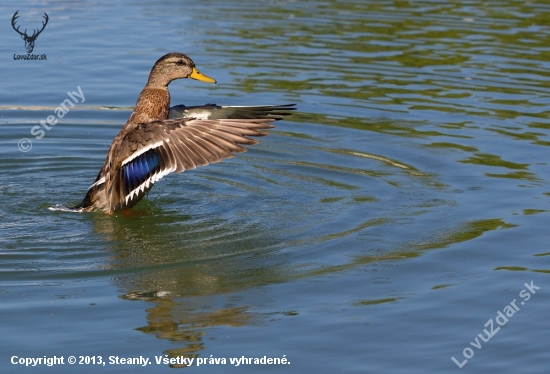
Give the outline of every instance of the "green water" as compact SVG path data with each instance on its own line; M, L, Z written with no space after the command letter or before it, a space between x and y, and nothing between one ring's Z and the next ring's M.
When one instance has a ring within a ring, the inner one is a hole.
M546 307L550 305L548 230L550 219L550 173L548 169L550 72L550 6L541 1L444 2L440 1L378 1L158 2L33 3L9 1L0 6L3 22L0 67L0 163L0 314L2 322L0 365L1 372L160 372L186 365L155 363L155 357L195 359L187 371L323 373L546 372L548 330ZM155 60L172 50L189 54L200 71L218 80L217 86L183 79L169 85L173 103L239 105L297 103L298 111L273 129L246 153L210 166L163 178L130 215L78 214L48 209L78 203L99 171L111 141L126 121ZM15 10L19 10L21 29L39 27L45 11L50 23L36 40L34 54L47 54L47 61L15 61L13 55L24 54L24 43L9 24ZM31 131L79 87L86 96L38 140ZM29 367L12 364L13 357L65 357L64 365ZM492 338L486 339L487 324L514 301L518 309ZM230 358L286 358L288 364L230 364ZM149 358L146 367L110 363L109 356ZM101 357L103 364L67 364L70 355ZM22 137L33 143L25 153L17 146ZM528 301L519 293L530 292Z

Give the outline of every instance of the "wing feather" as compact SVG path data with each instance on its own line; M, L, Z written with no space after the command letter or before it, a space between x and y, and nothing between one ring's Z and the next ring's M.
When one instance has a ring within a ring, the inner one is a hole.
M201 106L193 106L177 105L170 108L169 118L202 119L208 119L212 120L219 119L254 119L254 120L266 118L275 119L281 119L285 116L291 114L291 111L295 110L295 104L276 105L242 106L221 106L214 104L208 104Z
M106 174L105 185L111 210L130 208L140 200L155 182L171 172L180 172L220 161L225 158L233 157L233 153L239 153L247 150L240 145L258 144L256 140L247 136L263 136L262 129L272 128L271 122L276 118L196 120L180 118L144 123L122 135L120 145L111 158L109 169L117 172Z
M178 148L182 156L181 162L184 170L191 170L196 168L197 166L192 159L190 155L192 151L189 149L187 145L189 141L183 133L184 128L173 135L178 137L179 144Z
M247 138L243 136L236 135L228 132L220 131L216 129L212 129L209 133L215 136L222 138L235 144L242 144L251 145L259 143L256 140Z

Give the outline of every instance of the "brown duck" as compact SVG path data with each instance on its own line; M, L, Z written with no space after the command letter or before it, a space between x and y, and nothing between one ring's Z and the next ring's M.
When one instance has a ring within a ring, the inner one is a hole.
M244 106L232 107L210 104L199 107L187 107L180 105L170 108L170 95L167 86L175 79L190 78L209 83L217 83L214 79L200 73L191 59L183 53L169 53L159 59L152 68L147 84L141 92L133 112L126 124L114 139L107 154L106 160L95 181L90 187L83 201L75 208L80 211L100 210L109 213L130 208L137 204L159 179L172 172L180 172L232 157L234 153L247 151L241 145L257 144L257 141L246 137L268 135L259 130L273 128L272 123L295 109L294 104L274 106Z

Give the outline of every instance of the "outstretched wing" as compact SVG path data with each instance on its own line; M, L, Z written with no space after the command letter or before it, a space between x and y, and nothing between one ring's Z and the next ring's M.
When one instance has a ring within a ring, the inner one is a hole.
M206 119L267 119L265 118L281 119L295 109L295 104L252 106L219 106L215 104L207 104L203 106L193 106L177 105L170 108L169 118L183 118Z
M142 123L125 135L112 159L114 163L109 169L117 171L108 175L105 181L105 186L110 210L124 209L132 206L139 201L155 182L171 172L180 172L220 161L225 158L233 157L233 153L238 153L247 151L241 145L247 145L258 144L256 140L246 137L268 135L258 130L272 128L273 117L262 119L234 119L204 120L172 119Z

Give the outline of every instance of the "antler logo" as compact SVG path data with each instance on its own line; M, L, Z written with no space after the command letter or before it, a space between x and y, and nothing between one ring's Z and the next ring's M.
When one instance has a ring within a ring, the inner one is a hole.
M44 15L45 21L42 26L41 30L35 30L31 36L27 35L27 29L23 33L19 31L19 26L16 27L16 20L19 16L17 10L13 15L11 23L14 30L21 35L22 38L25 42L25 46L27 53L32 53L35 45L35 42L37 38L47 25L49 18L47 14Z

